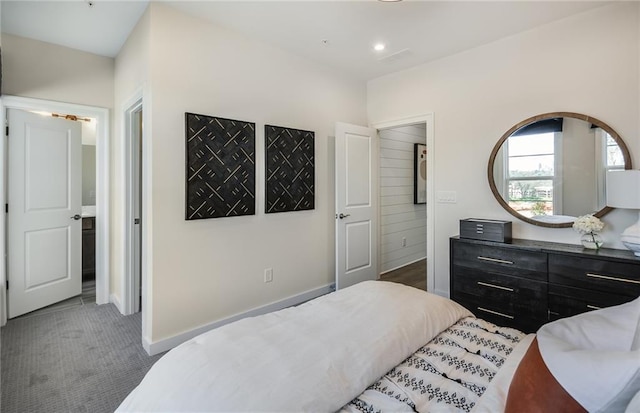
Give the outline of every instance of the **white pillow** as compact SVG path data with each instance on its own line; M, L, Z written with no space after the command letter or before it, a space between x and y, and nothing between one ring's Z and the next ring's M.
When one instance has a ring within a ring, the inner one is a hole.
M537 333L540 352L545 363L555 378L569 394L589 412L623 412L632 399L640 390L640 298L628 303L582 314L544 325Z

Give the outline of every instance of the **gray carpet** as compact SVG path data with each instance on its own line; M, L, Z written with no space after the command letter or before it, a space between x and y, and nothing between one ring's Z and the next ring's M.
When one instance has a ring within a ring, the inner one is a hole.
M10 320L0 331L1 351L1 411L21 413L52 412L113 412L130 391L138 384L149 369L162 355L149 357L141 346L141 313L125 317L111 304L101 305L89 304L53 312L26 316Z

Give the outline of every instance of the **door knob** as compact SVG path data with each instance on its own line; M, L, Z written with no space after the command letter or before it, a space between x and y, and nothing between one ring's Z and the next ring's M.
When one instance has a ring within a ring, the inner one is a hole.
M81 215L79 214L75 214L75 215L71 217L71 219L78 220L82 219L81 218Z
M339 216L340 219L343 219L350 216L350 214L344 214L340 213Z

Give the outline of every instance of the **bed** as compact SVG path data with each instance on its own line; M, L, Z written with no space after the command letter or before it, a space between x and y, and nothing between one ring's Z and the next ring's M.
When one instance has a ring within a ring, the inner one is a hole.
M500 327L476 318L468 310L450 300L396 283L369 281L335 292L298 306L256 317L241 320L203 334L175 348L160 359L119 407L117 412L208 412L212 411L343 412L407 411L496 412L508 410L512 384L531 358L532 350L561 347L582 362L593 355L588 352L575 355L566 340L553 341L576 326L584 333L584 325L560 327L537 338L513 329ZM627 334L608 350L618 352L619 371L606 371L616 377L611 387L623 412L640 389L640 335L638 327L640 304L639 299L609 317L603 316L598 326L611 326L610 319L628 318L635 329L621 322L618 327ZM592 402L589 407L611 406L609 399ZM530 392L532 383L525 380L523 386ZM560 357L559 370L567 370ZM530 400L518 395L515 400ZM523 407L512 403L518 411Z

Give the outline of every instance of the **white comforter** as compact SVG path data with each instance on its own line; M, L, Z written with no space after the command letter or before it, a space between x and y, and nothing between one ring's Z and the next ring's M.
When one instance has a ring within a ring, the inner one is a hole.
M141 383L122 403L117 412L151 412L272 411L336 411L442 331L470 313L453 301L391 282L364 282L293 308L239 321L201 335L175 348L156 363Z

